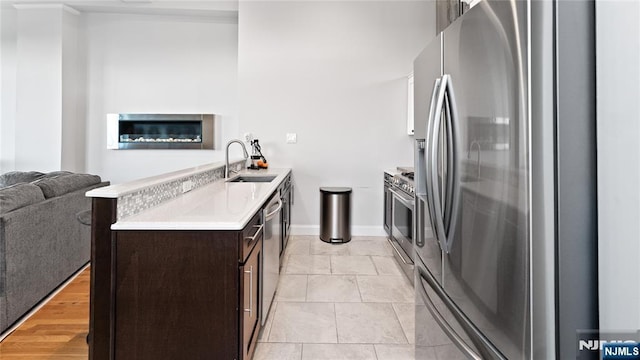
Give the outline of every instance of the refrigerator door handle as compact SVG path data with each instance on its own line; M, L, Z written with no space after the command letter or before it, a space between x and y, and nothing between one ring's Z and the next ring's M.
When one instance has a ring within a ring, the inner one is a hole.
M428 206L431 208L432 204L430 202L429 198L431 197L430 192L431 184L431 180L426 170L429 170L431 158L430 154L431 136L431 131L433 127L433 116L437 98L441 82L441 78L437 78L434 82L434 85L430 102L429 112L427 121L426 134L424 143L425 149L425 162L420 166L424 166L425 181L426 187L426 194ZM418 171L419 176L420 175L421 171Z
M432 315L445 333L452 341L469 359L480 360L486 359L499 360L506 360L506 358L464 317L444 291L437 283L431 274L419 267L416 267L418 276L417 288L428 310ZM481 354L479 354L471 348L453 328L442 314L438 310L428 294L424 283L431 288L447 308L475 346Z
M431 202L431 214L436 232L436 235L440 243L442 250L448 254L447 241L443 219L442 208L440 197L440 191L438 181L438 164L437 159L439 144L439 135L441 123L442 112L449 75L444 74L441 80L432 120L433 126L430 127L431 140L428 144L429 150L426 161L430 161L429 174L427 174L428 182L427 192Z
M458 158L459 158L458 150L459 128L459 121L455 94L452 77L448 74L448 80L446 84L448 117L449 121L449 125L447 134L449 139L449 157L448 163L449 167L447 183L447 204L445 208L447 210L445 226L445 230L447 235L447 253L450 251L455 237L455 228L459 209L460 183L460 175Z
M431 223L435 228L435 222L436 224L433 200L434 195L432 187L432 181L429 172L432 156L431 157L432 130L434 126L434 119L433 117L435 109L437 105L436 103L441 83L441 78L437 78L434 82L430 103L425 140L425 153L424 162L420 166L424 167L424 171L418 170L419 177L423 173L425 176L425 193L424 200L428 208L428 213ZM443 248L444 242L438 240L440 243L440 247ZM422 222L419 226L424 226ZM418 194L419 198L422 194Z
M450 219L451 215L451 211L454 180L454 165L456 160L454 156L455 152L454 148L453 129L452 130L453 123L451 110L451 106L448 93L448 89L450 85L450 81L448 81L445 91L444 106L444 124L443 126L446 138L444 146L446 153L446 169L444 185L445 186L444 195L442 199L443 203L443 221L445 232L447 235L447 242L449 242L450 234L449 227L451 223Z
M442 78L437 78L434 82L434 86L432 91L432 95L430 101L429 112L427 122L427 133L425 137L428 140L430 137L430 129L432 125L433 115L435 110L437 97Z

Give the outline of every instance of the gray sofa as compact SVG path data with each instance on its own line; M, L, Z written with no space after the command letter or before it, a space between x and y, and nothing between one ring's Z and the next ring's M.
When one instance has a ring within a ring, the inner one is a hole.
M10 172L0 176L0 334L6 330L90 260L90 220L91 200L85 197L85 192L94 188L109 185L96 175L55 172L46 174L37 172Z

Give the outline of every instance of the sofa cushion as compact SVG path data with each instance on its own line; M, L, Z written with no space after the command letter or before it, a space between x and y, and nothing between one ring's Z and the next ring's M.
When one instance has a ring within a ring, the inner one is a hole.
M56 177L62 175L66 175L73 174L72 172L68 171L53 171L43 175L43 178Z
M0 189L0 215L32 204L40 202L45 200L44 194L38 186L28 183L21 183Z
M36 181L33 183L39 187L46 198L50 198L60 196L70 192L76 191L101 182L101 178L97 175L83 174L75 174L65 174L53 177L46 177Z
M0 175L0 188L6 187L20 183L29 183L36 180L42 178L45 174L35 171L23 172L25 171L11 171L13 172L8 172L4 174Z

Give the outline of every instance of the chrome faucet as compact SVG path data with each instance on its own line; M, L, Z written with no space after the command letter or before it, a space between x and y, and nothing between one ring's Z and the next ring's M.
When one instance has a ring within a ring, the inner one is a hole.
M470 154L473 149L474 145L478 146L477 147L477 179L481 178L480 177L480 156L481 148L480 143L476 140L474 140L470 143L467 154L467 159L470 159Z
M228 178L230 172L237 172L233 170L230 170L229 165L229 148L232 143L237 143L241 145L244 154L245 166L246 169L246 161L249 157L248 153L244 144L241 140L235 139L229 141L226 146L225 159L225 178Z

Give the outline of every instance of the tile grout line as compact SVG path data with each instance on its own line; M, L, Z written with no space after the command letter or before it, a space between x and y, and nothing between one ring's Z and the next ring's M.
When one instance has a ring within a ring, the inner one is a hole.
M275 302L275 305L272 310L273 310L273 313L271 314L273 317L270 322L268 330L267 343L269 339L271 334L271 329L272 329L275 318L276 310L277 312L278 302Z
M309 284L309 276L307 273L306 278L306 285L305 296L305 300L303 301L308 302L308 298Z
M356 277L356 284L360 297L361 302L364 303L364 298L363 300L362 292L360 288L359 279L360 275L355 275Z
M329 255L329 275L334 275L333 271L332 260L333 259L333 255Z
M402 333L405 339L407 344L409 344L409 342L408 338L406 334L406 331L399 318L399 316L396 309L393 305L394 303L392 302L388 304L390 304L396 319L400 325L401 330L402 328Z
M377 355L377 350L375 344L372 343L372 346L374 350L374 354L376 358L376 360L380 360L378 354Z
M336 326L336 344L340 344L340 341L338 331L337 313L336 306L336 302L333 302L334 312L334 319Z
M273 324L275 320L278 304L276 301L276 306L273 310L273 315L272 313L273 319L272 318L271 321L268 331L268 335L265 342L270 343L271 331L273 327Z
M376 275L381 275L379 270L378 267L377 267L372 255L369 255L369 257L373 265L376 272Z

